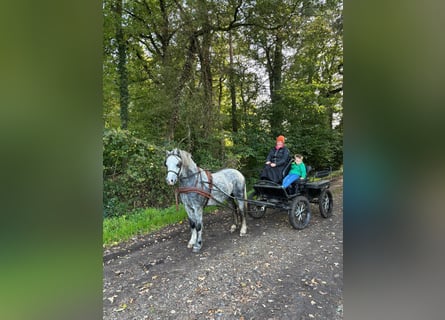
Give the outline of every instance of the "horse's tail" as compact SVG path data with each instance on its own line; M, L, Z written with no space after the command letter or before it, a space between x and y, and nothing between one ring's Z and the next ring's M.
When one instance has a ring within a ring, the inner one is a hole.
M241 225L240 236L241 236L245 235L247 231L246 218L247 213L248 209L247 200L247 184L245 178L243 174L244 181L243 200L243 210L241 214Z
M243 196L244 201L243 202L243 210L244 215L245 215L248 209L247 206L247 185L246 180L243 174L244 181Z

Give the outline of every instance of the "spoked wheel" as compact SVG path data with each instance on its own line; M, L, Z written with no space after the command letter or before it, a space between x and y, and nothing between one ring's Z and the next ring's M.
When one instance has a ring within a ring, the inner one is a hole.
M333 197L332 192L328 189L326 189L321 192L318 200L319 206L319 210L322 216L322 217L327 218L332 216L333 212Z
M261 218L265 215L266 211L266 206L259 206L248 202L248 214L253 218L257 219ZM261 200L260 196L255 192L254 192L247 198L250 200Z
M305 228L308 224L310 220L311 216L310 208L310 204L307 198L303 196L298 196L293 200L291 209L289 212L289 220L291 225L296 229L300 230Z

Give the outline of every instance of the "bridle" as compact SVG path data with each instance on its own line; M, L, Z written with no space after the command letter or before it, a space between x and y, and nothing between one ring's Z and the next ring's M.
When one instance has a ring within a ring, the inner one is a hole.
M177 172L173 170L169 170L168 169L167 174L171 172L175 174L179 180L179 176L182 169L182 160L180 156L175 154L171 154L169 155L168 155L165 161L165 165L167 163L167 159L172 156L174 156L179 160L179 164L178 162L177 167L179 167L179 170Z
M183 193L197 193L206 198L205 206L210 198L212 198L211 193L213 185L212 179L212 175L208 170L203 170L198 167L198 171L189 176L182 178L184 179L189 178L196 175L200 175L202 171L206 174L208 181L209 192L197 187L199 181L203 181L200 179L196 179L194 186L190 187L177 187L175 190L176 205L178 209L178 194ZM182 168L182 159L179 155L175 154L171 154L166 157L165 164L167 163L167 159L171 156L175 156L180 162L176 166L180 168L177 172L173 170L168 170L167 173L171 172L175 174L178 178L178 180L182 180L180 176L179 176L181 172Z
M178 162L177 167L179 167L179 169L177 172L173 170L167 170L167 174L171 172L175 174L177 176L178 180L183 180L192 177L201 173L201 170L198 166L198 172L192 174L181 178L180 175L182 168L182 159L180 156L180 155L175 154L171 154L166 157L165 164L166 164L167 160L170 156L174 156L179 160L179 164ZM208 177L208 174L207 175Z

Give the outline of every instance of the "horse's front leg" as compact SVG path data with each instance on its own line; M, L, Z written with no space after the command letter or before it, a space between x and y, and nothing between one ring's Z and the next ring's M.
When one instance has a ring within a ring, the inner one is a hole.
M191 248L193 247L193 252L197 253L201 250L202 244L202 213L200 216L196 216L193 218L189 218L189 221L192 234L191 233L191 238L188 244L188 247Z
M187 246L188 248L192 248L196 242L197 237L196 222L189 217L189 221L191 233L191 237L189 241Z
M200 252L202 245L202 218L200 219L198 219L198 221L196 224L196 226L197 238L192 250L195 254L196 253Z

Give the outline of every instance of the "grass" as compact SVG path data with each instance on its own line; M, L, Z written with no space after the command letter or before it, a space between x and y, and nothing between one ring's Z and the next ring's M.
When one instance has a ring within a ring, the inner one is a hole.
M117 217L105 218L103 222L103 244L105 247L117 244L123 241L125 241L139 234L146 234L158 230L167 225L179 222L188 217L183 206L179 206L179 211L176 210L176 205L165 209L149 208L130 214Z
M103 221L103 246L108 247L119 244L119 243L130 239L135 236L150 233L172 224L184 221L187 217L187 214L182 204L179 206L177 211L175 205L165 209L150 208L125 215L117 217L105 218ZM217 207L206 207L204 210L204 214L215 211Z

